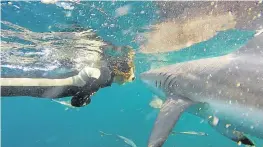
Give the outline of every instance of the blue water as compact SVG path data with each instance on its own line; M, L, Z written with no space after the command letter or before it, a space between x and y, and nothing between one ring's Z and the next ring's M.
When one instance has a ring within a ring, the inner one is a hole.
M102 89L93 96L92 102L89 106L77 109L71 109L65 110L65 106L59 104L46 99L21 98L1 99L2 122L1 139L3 147L123 147L128 145L113 135L118 134L124 136L133 140L138 147L143 147L147 146L147 140L155 120L158 111L150 107L149 103L154 95L137 78L135 82L120 86L115 84L111 87ZM112 42L117 45L131 45L137 50L139 46L132 41L133 35L123 35L122 31L131 28L134 32L142 30L141 28L162 18L155 13L157 8L150 2L117 2L113 6L111 2L93 2L95 6L103 9L106 15L91 7L91 2L84 5L77 5L71 13L72 17L66 17L67 11L55 5L48 5L37 2L25 3L27 2L12 2L14 5L9 5L3 1L1 11L3 20L9 21L37 32L55 31L60 28L48 28L56 24L68 24L74 22L93 29L105 40ZM225 54L236 49L244 44L248 39L252 37L253 32L246 32L231 30L226 32L222 32L210 40L196 45L178 52L165 53L160 55L165 57L168 61L161 64L170 64L182 61ZM164 146L167 147L236 147L237 144L222 136L199 118L185 113L180 120L174 129L176 131L188 131L207 132L209 136L180 135L170 136ZM149 69L150 62L147 55L137 54L136 59L136 75L143 71ZM110 16L113 16L116 8L129 4L132 6L131 12L127 15L114 19L106 19ZM255 138L252 139L260 146L263 146L263 141ZM100 25L106 22L114 27L107 28ZM112 134L112 136L101 136L100 131ZM144 14L139 13L143 10ZM12 6L17 5L19 8Z

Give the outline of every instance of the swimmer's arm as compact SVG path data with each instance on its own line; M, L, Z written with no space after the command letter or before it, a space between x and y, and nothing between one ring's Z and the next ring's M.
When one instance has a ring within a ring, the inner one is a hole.
M73 85L73 79L71 76L70 78L60 79L53 79L35 78L1 78L1 86L34 86L38 87L49 86L66 86Z
M78 86L80 87L85 85L89 80L89 78L94 78L98 79L100 76L100 70L96 68L85 67L78 75L75 76L63 79L54 79L36 78L1 78L1 86L34 86L39 87L58 86Z
M79 74L69 78L61 79L27 78L1 78L1 96L13 97L14 96L28 96L42 98L61 98L65 97L74 96L71 98L75 100L77 99L81 99L91 95L98 91L101 87L105 87L105 81L109 75L106 71L108 70L102 70L103 75L100 75L101 69L87 67L82 70Z

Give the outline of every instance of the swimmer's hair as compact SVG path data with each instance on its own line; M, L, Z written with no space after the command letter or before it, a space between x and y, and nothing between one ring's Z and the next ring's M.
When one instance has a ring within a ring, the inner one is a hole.
M110 57L109 62L109 64L114 73L114 75L122 79L120 79L123 83L132 81L134 79L130 79L134 77L134 73L135 67L133 59L134 59L134 50L130 47L125 46L125 50L126 49L128 48L128 52L123 56L119 57L120 56Z

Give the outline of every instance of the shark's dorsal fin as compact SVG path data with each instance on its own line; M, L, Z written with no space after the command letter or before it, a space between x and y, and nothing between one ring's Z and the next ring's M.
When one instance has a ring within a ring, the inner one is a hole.
M152 130L150 138L148 142L148 147L161 147L164 143L168 137L174 126L179 119L181 115L187 108L193 104L193 102L187 98L182 97L178 96L174 97L175 96L171 97L168 97L166 101L161 109L155 122L153 130Z
M235 50L234 54L241 55L252 54L261 56L262 55L263 57L263 33L257 33L252 39L247 42L247 44L246 44L236 51Z

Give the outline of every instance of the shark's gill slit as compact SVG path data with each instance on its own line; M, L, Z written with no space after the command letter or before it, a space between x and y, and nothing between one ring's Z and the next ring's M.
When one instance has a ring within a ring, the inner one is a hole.
M157 88L161 88L161 84L162 80L160 78L159 83L159 84ZM159 73L159 77L161 77L163 74L164 73Z
M163 78L161 81L161 86L163 86L159 88L165 88L165 81ZM163 76L165 78L168 74L169 73L164 73Z
M177 83L176 85L177 81L176 83L176 78L175 78L171 81L173 81L171 87L174 87L172 88L176 87Z
M163 85L164 85L164 87L162 88L166 89L165 84L166 86L166 84L168 80L172 75L173 74L169 74L166 78Z
M172 83L175 78L176 77L172 77L172 78L169 82L167 87L170 88L172 87Z
M157 80L155 80L155 87L157 87Z

